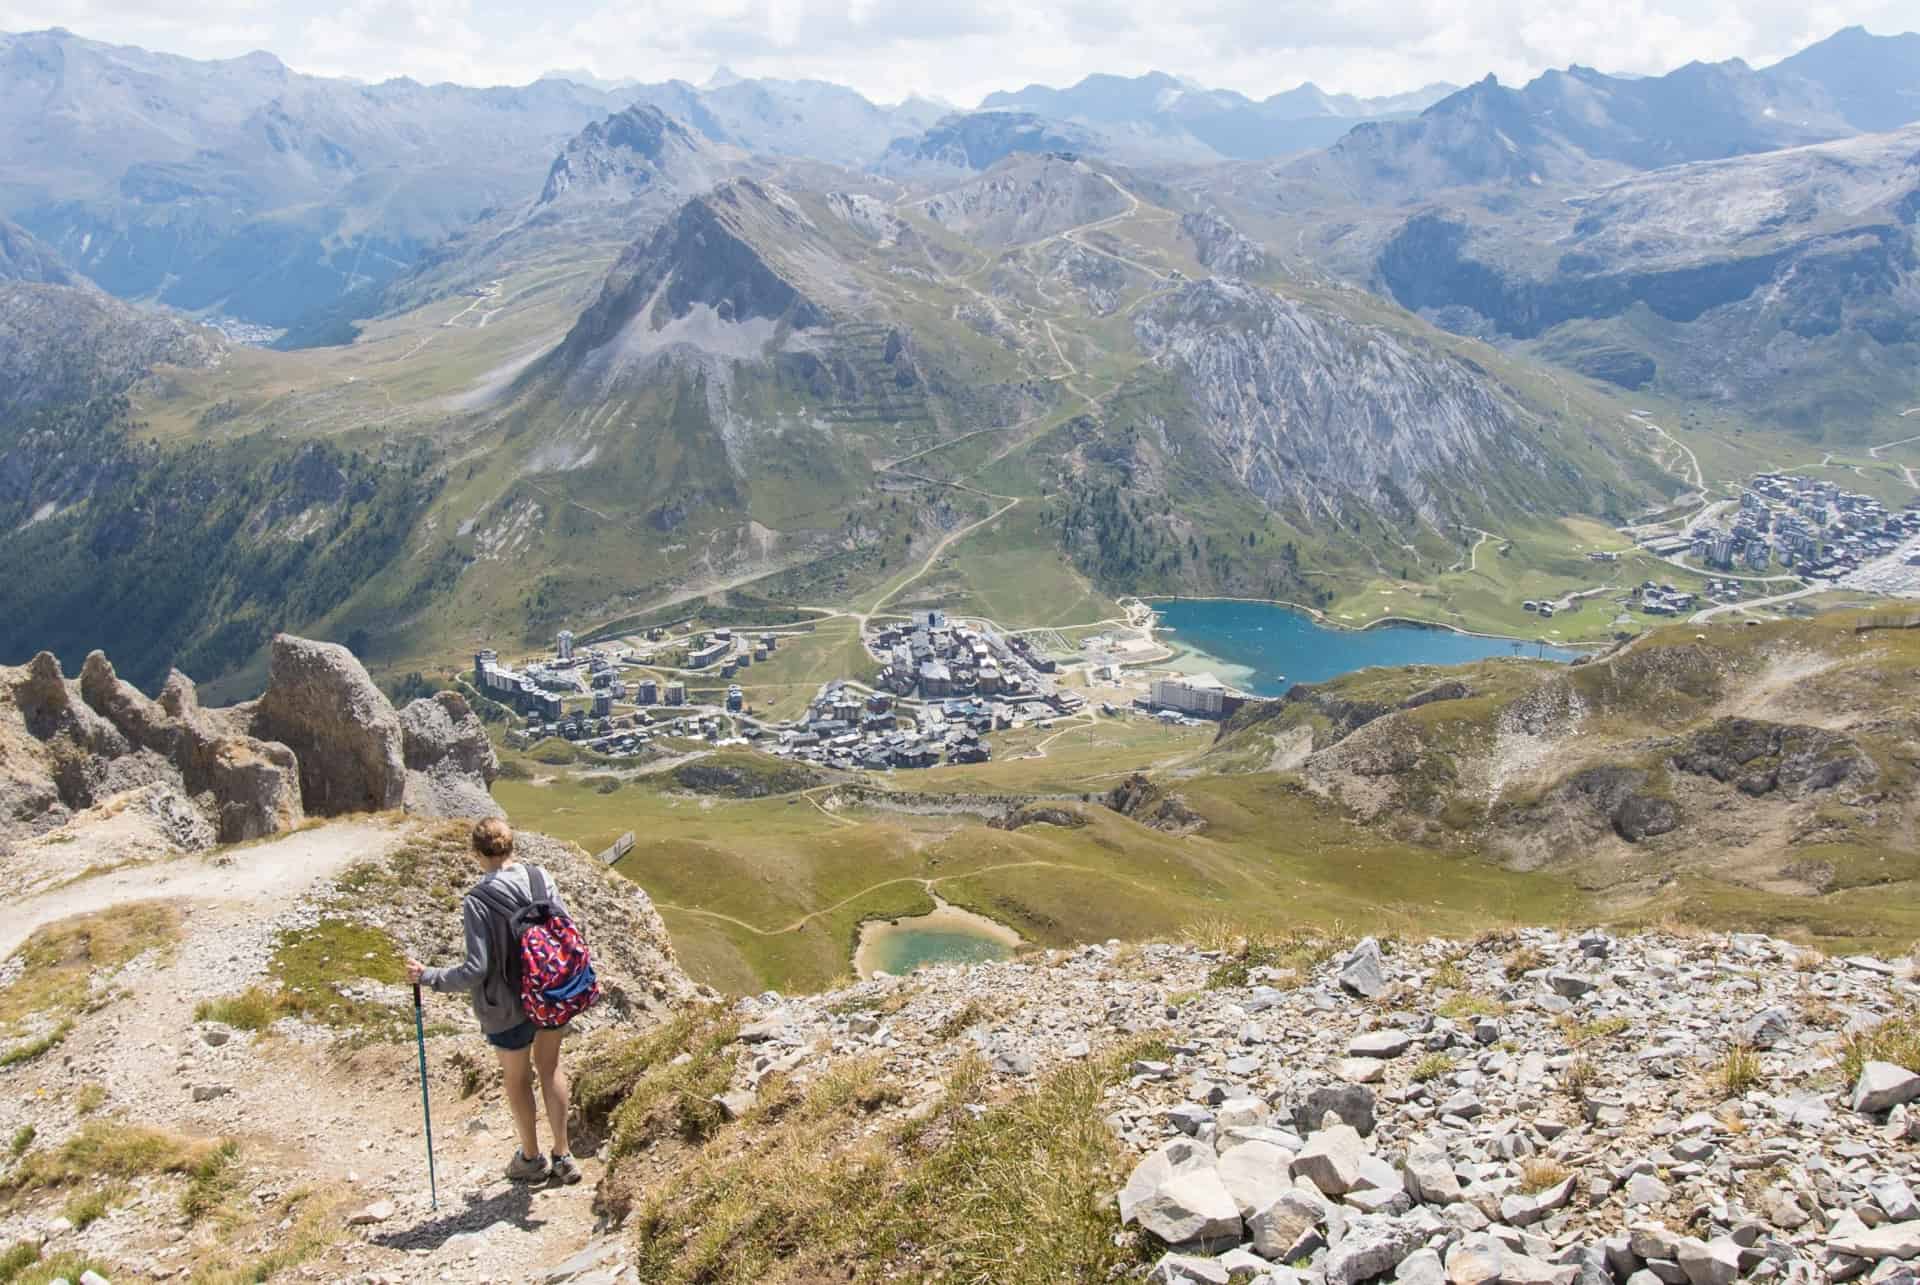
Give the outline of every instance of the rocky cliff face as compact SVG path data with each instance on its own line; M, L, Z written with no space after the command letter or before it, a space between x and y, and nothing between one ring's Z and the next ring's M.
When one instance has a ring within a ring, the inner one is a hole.
M1503 467L1545 473L1550 466L1528 439L1529 417L1503 390L1463 362L1411 339L1304 306L1252 286L1217 279L1188 285L1135 317L1135 335L1156 363L1177 374L1196 415L1197 430L1230 475L1269 505L1313 513L1334 513L1349 499L1439 525L1453 507L1444 479L1486 492Z
M143 791L142 808L204 821L175 827L192 844L240 842L289 829L306 817L403 808L431 815L470 817L499 814L487 793L498 767L483 728L459 696L445 693L396 713L346 648L282 635L274 640L269 688L259 702L222 709L201 707L192 680L175 671L155 701L121 679L99 651L89 656L77 681L65 678L55 657L44 652L22 669L0 669L0 849L12 841L54 830L130 791Z

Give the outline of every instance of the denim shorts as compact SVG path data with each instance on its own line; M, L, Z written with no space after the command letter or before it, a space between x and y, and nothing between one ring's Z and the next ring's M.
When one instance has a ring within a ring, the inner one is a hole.
M500 1032L486 1034L485 1038L489 1044L498 1049L509 1051L518 1051L529 1047L534 1041L538 1028L532 1020L528 1019L517 1025Z

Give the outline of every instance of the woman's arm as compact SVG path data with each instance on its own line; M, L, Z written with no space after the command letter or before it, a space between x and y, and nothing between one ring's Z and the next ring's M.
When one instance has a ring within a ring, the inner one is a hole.
M488 912L475 896L467 896L463 903L463 924L465 943L465 958L461 964L453 968L425 969L420 976L421 983L441 992L468 992L487 975L490 957Z

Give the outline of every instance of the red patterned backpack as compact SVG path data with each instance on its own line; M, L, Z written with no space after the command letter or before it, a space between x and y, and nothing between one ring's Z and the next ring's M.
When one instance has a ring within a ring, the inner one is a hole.
M507 942L514 948L503 951L502 972L509 986L516 989L529 1019L541 1027L560 1027L595 1003L603 994L593 968L586 940L578 925L555 904L543 869L529 866L531 901L518 903L508 889L486 883L474 891L505 925Z

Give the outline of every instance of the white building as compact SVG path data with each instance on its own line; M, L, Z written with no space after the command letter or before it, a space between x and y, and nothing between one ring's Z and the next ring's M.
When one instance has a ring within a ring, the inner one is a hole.
M567 661L573 659L575 636L570 630L563 630L558 632L556 650L557 658L562 661Z
M1151 701L1157 707L1176 710L1184 713L1217 716L1222 713L1225 695L1224 685L1210 673L1157 679L1151 685Z

